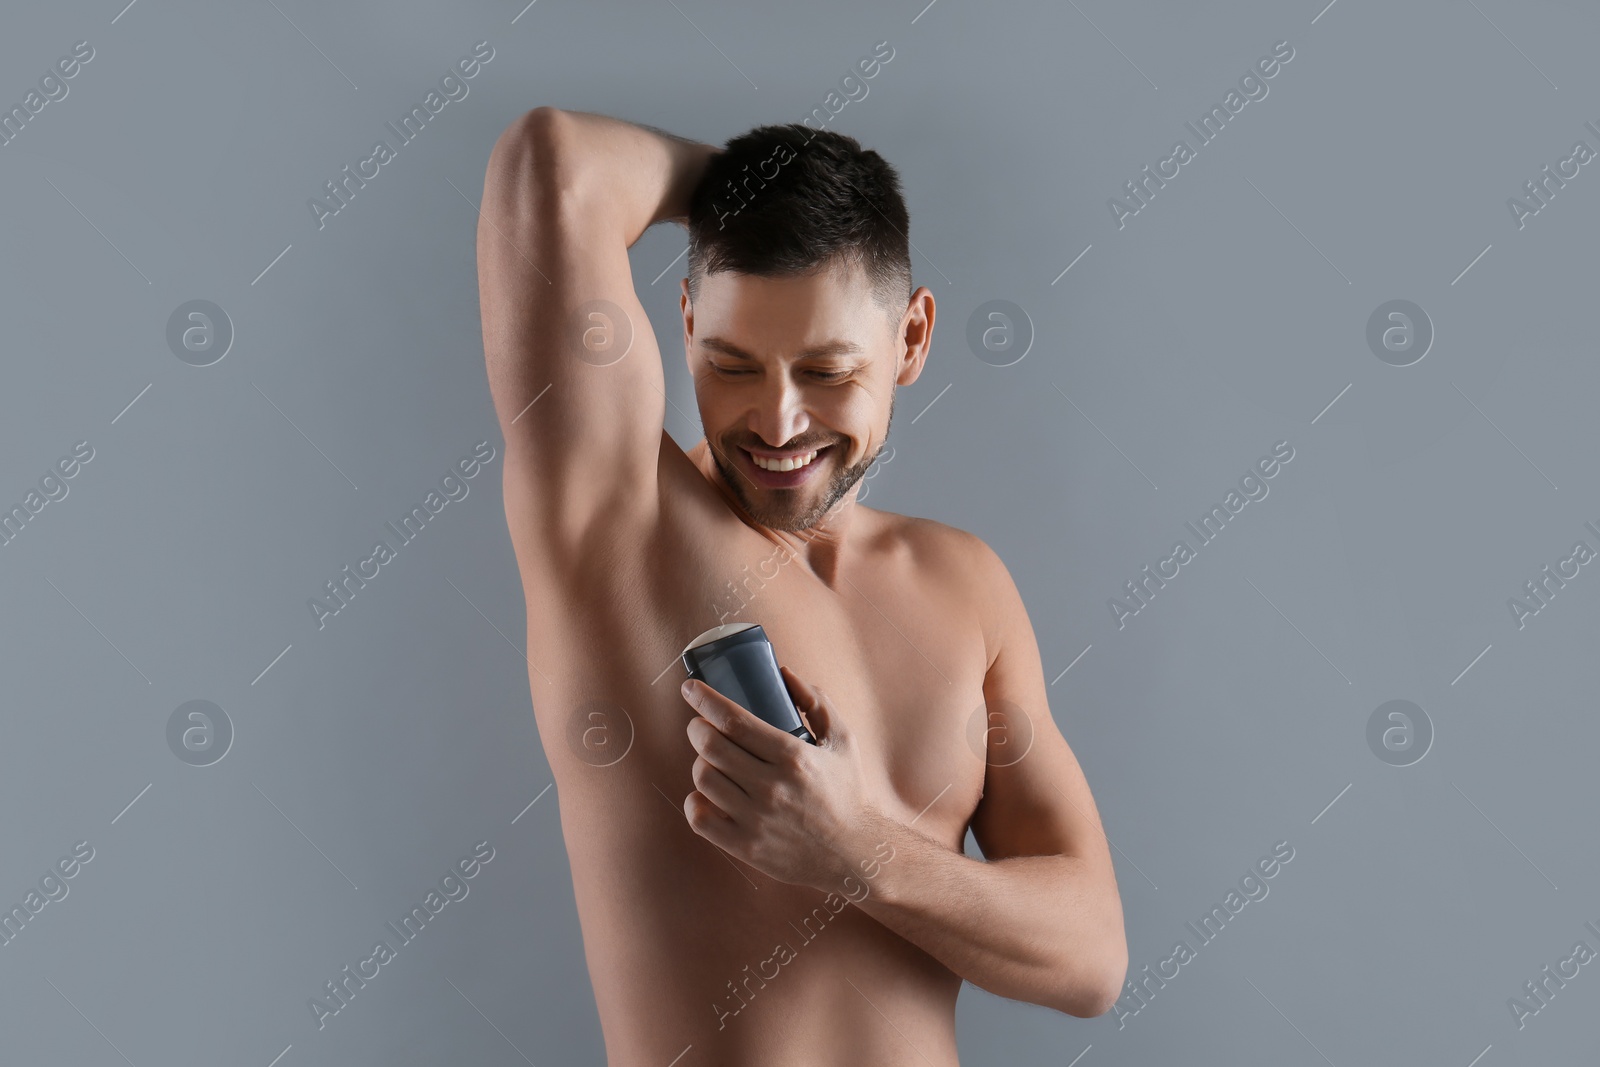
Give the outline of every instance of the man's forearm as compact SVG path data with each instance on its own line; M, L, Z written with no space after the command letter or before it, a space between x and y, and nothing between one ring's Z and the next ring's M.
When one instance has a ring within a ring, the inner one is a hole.
M578 200L586 206L605 211L620 228L629 247L652 225L662 221L686 221L692 192L703 175L709 158L721 149L614 118L586 112L539 108L522 119L536 164L545 174L544 188Z
M1001 996L1048 1006L1083 1018L1105 1012L1120 993L1127 961L1118 904L1083 860L1070 856L1027 856L983 862L952 851L913 829L883 815L872 815L862 827L860 841L888 841L894 848L893 859L882 864L858 907L975 985Z

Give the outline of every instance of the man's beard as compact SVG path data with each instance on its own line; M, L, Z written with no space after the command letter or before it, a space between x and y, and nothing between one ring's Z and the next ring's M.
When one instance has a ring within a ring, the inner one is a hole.
M743 508L758 522L771 529L794 533L805 531L824 518L829 512L866 474L886 445L893 418L894 398L892 393L889 421L884 438L870 456L851 466L835 471L817 503L807 505L799 504L795 489L761 490L751 484L746 474L732 466L719 449L711 449L712 456L723 478ZM765 502L757 502L750 496L755 490L776 496ZM829 454L825 453L812 462L818 462Z

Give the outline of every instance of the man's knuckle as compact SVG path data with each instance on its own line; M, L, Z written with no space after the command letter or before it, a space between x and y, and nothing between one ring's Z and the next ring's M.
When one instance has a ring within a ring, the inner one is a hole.
M726 758L733 743L726 735L719 731L712 731L704 740L701 746L701 750L703 754L713 758Z
M807 794L804 784L792 779L784 779L778 783L774 791L773 804L773 810L777 811L788 812L796 810L803 806L803 799Z

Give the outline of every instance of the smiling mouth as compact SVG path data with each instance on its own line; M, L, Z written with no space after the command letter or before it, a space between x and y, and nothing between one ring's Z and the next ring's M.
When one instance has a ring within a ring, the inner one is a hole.
M764 470L775 472L787 472L802 469L811 464L826 448L810 451L785 458L774 458L761 456L746 450L751 457L754 464Z
M749 462L750 477L755 485L768 489L788 489L797 488L810 482L833 446L828 444L803 452L791 452L781 455L762 455L740 445L739 450Z

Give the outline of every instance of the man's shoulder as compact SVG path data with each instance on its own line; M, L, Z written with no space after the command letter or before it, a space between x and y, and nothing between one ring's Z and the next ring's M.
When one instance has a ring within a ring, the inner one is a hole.
M1027 611L1013 577L998 553L977 534L935 520L884 512L890 538L908 550L918 574L935 576L952 601L975 622L982 634L989 663L993 662L1004 640Z
M1003 576L1009 581L1004 565L995 551L977 534L930 518L879 511L877 515L882 523L882 537L888 542L908 551L919 570L928 569L959 580L972 581L979 590Z

